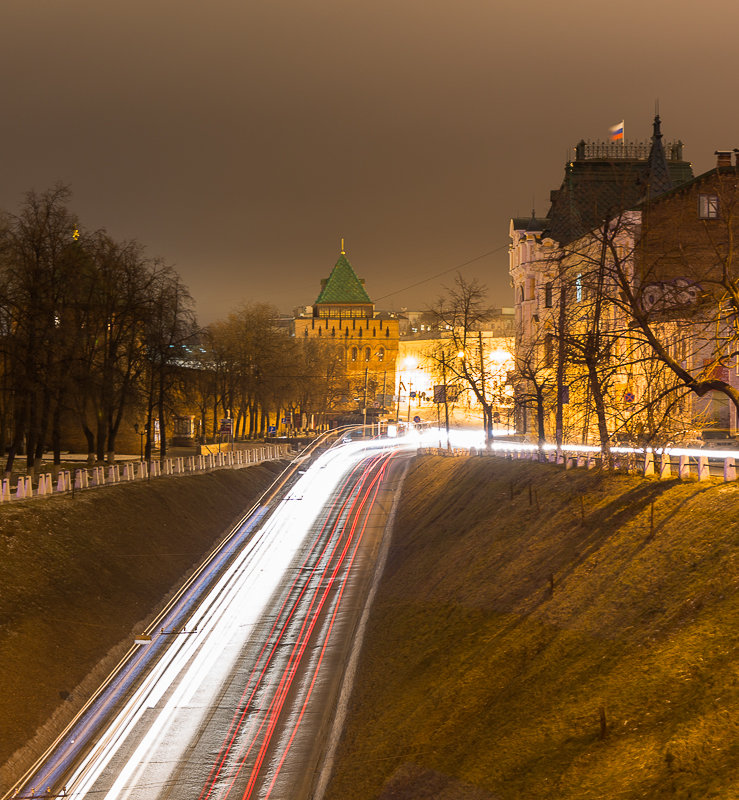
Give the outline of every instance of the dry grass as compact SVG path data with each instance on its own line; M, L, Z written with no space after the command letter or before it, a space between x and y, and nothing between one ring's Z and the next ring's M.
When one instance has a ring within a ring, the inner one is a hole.
M739 624L739 485L666 482L498 460L426 458L418 461L406 481L389 560L369 627L349 721L329 795L332 800L379 797L396 799L426 798L421 786L444 779L501 800L619 798L739 798ZM402 784L402 774L416 775Z

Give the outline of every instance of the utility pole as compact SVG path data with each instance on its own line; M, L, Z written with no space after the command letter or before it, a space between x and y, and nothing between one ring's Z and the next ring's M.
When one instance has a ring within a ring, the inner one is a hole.
M447 391L446 372L446 364L444 352L442 350L442 368L443 388L444 394L445 416L446 437L447 449L450 450L449 433L449 415Z
M367 406L366 408L367 400L368 371L368 368L365 368L364 375L364 382L363 405L363 436L365 433L367 413Z
M401 389L405 388L403 383L399 379L398 390L396 410L396 427L399 427L400 420L399 419L399 412L401 397Z
M481 394L483 410L483 416L486 446L489 447L491 438L490 431L492 424L492 409L488 410L485 385L485 373L482 336L481 329L478 333L481 383Z
M385 409L386 393L386 386L387 370L383 370L383 379L382 402L382 406L383 410ZM381 426L380 417L378 413L378 438L381 434Z

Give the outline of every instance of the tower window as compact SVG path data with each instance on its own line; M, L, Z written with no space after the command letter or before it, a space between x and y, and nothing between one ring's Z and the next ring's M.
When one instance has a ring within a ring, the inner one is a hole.
M358 351L356 347L352 347L351 352L351 360L352 362L356 362L358 355Z
M377 358L380 362L384 361L384 359L385 351L383 347L380 347L377 354Z
M366 347L364 353L364 361L369 362L371 358L371 349L370 347Z

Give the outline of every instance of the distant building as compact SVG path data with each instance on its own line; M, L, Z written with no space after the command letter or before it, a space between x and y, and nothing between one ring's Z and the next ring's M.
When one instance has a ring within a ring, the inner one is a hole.
M397 316L384 312L376 312L375 307L364 286L364 280L358 278L343 248L328 278L321 281L321 291L312 306L306 306L294 320L295 337L318 338L336 345L344 361L348 380L347 397L348 407L361 411L361 405L366 399L367 407L378 409L388 405L386 394L392 400L399 340L399 324Z

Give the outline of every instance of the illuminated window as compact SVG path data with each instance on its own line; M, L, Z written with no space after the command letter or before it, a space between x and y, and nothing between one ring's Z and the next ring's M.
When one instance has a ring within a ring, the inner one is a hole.
M700 219L719 219L719 199L717 195L711 194L699 194L698 201L698 213Z
M576 301L580 303L583 299L583 292L582 275L578 274L575 281L575 285Z
M355 362L357 360L358 352L357 348L356 347L352 347L351 352L351 361Z
M382 362L384 359L385 352L384 348L380 347L377 354L378 361Z
M370 361L371 357L371 349L370 347L366 347L364 353L364 359L366 362Z
M545 285L545 307L550 309L553 305L553 282L547 282Z

